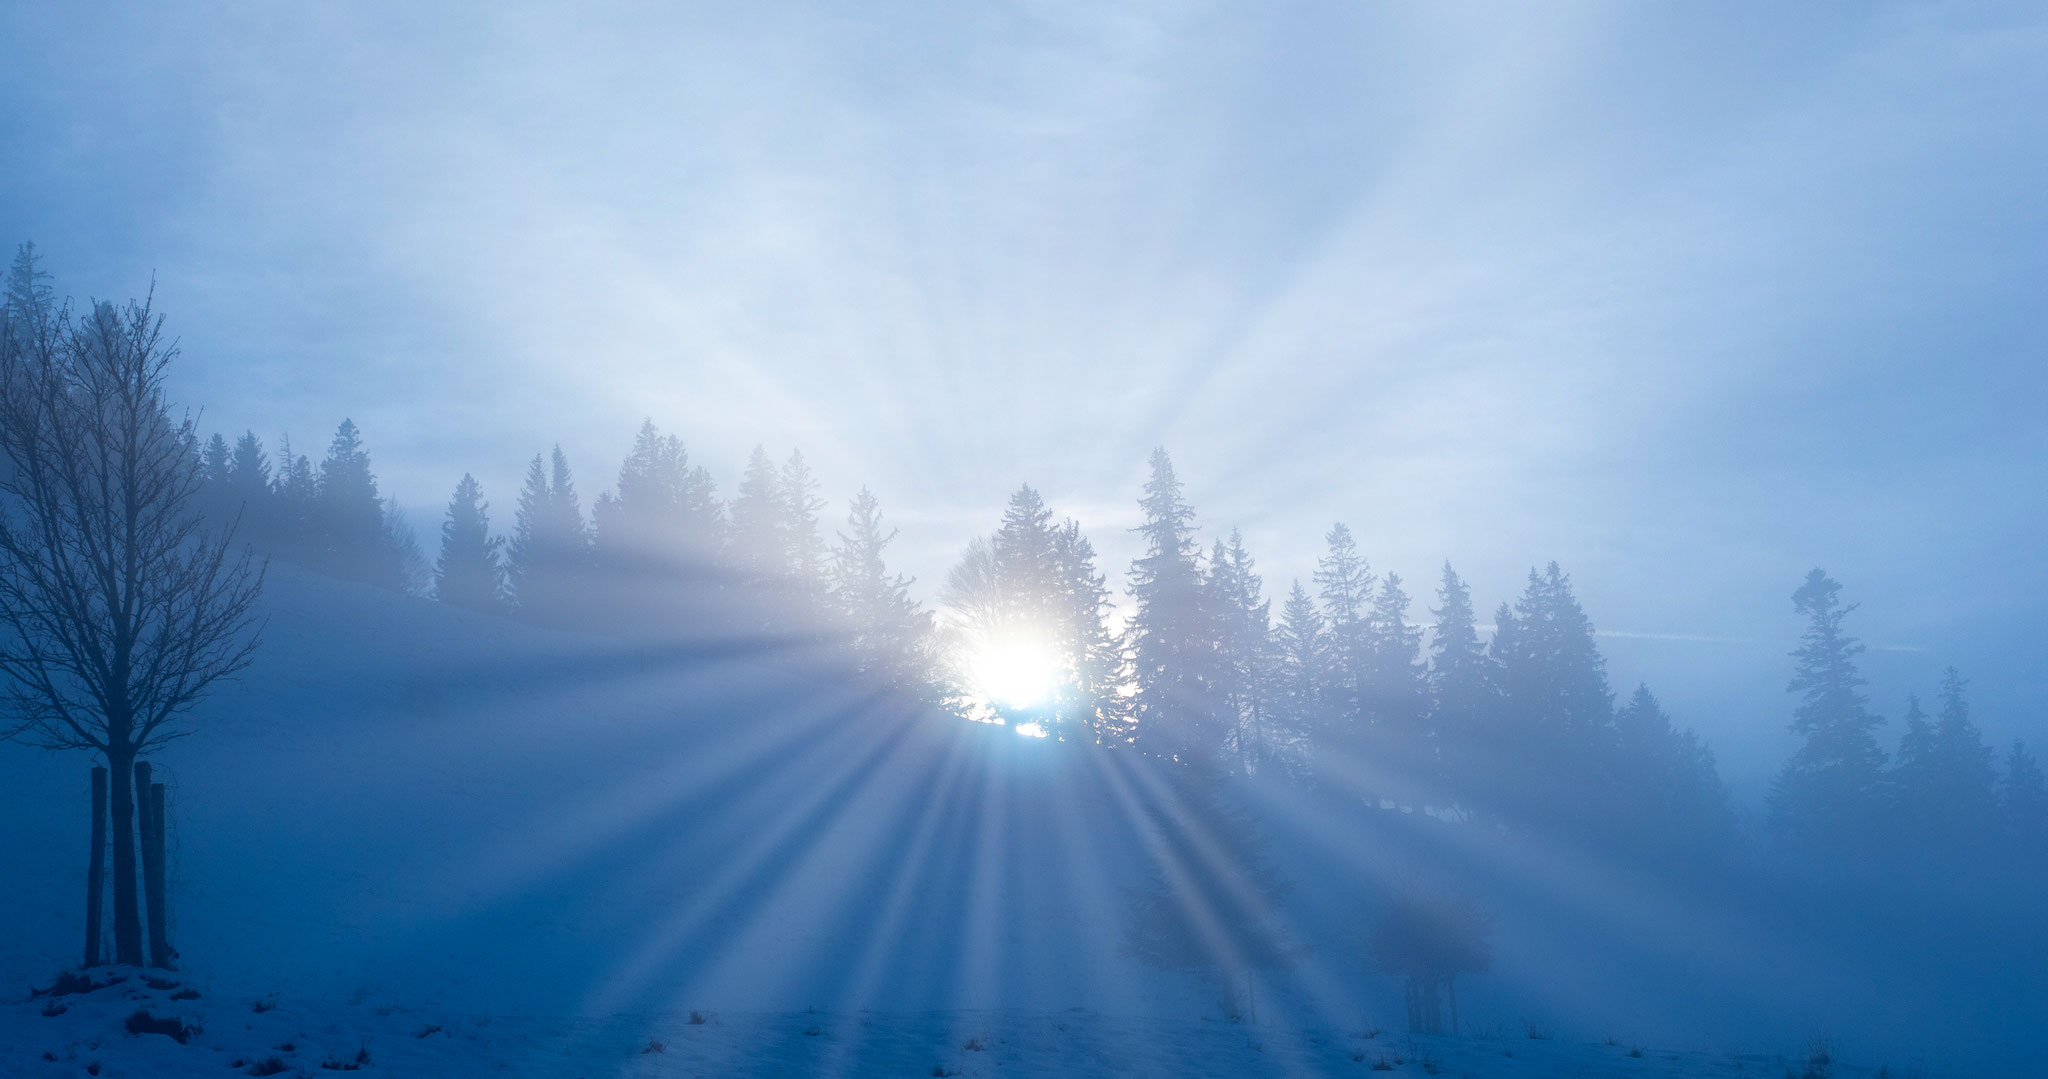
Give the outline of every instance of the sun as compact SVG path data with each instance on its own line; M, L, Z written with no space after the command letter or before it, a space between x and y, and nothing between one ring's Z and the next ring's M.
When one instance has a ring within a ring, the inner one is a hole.
M989 644L976 652L971 663L971 674L981 693L999 709L1025 710L1044 704L1054 693L1058 680L1058 665L1051 651L1035 644L1014 641Z

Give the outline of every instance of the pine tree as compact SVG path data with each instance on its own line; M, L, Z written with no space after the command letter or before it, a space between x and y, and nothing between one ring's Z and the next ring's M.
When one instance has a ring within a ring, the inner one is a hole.
M1691 729L1678 729L1647 686L1639 684L1627 705L1615 711L1619 774L1605 829L1633 860L1648 860L1666 869L1713 870L1730 852L1734 838L1734 817L1711 750Z
M715 566L722 537L722 512L710 474L700 466L692 466L679 437L661 434L652 421L644 421L619 472L616 491L602 494L592 509L592 585L602 589L602 602L614 623L646 630L678 631L699 626L707 616L717 584Z
M1322 717L1330 665L1329 646L1321 614L1298 578L1291 585L1275 634L1275 663L1273 701L1275 741L1287 747L1287 768L1299 777L1309 774L1314 734L1324 726Z
M1440 771L1429 721L1427 672L1421 658L1421 630L1407 619L1408 598L1397 575L1389 573L1382 580L1366 619L1364 669L1359 687L1370 751L1366 764L1377 788L1411 801L1421 801L1440 789Z
M435 594L444 603L486 613L498 613L506 607L506 582L500 556L501 539L490 535L487 503L482 500L480 484L466 472L453 492L441 531L441 546L435 574Z
M1039 494L1026 483L1012 495L999 526L991 540L996 592L1003 611L1000 635L1020 635L1048 643L1058 634L1061 610L1064 603L1062 574L1055 551L1057 541L1052 515Z
M784 521L782 479L763 447L757 445L752 452L729 512L731 560L742 586L758 590L779 588L789 576L790 568L787 561L788 543L783 531Z
M1053 554L1062 603L1056 614L1059 648L1074 660L1071 688L1063 688L1057 718L1064 726L1070 722L1082 728L1060 737L1107 746L1130 744L1135 727L1129 699L1120 691L1126 677L1124 653L1118 636L1111 631L1108 619L1113 606L1106 576L1097 570L1095 550L1075 520L1069 519L1055 529Z
M1370 648L1368 619L1375 580L1346 525L1338 522L1325 536L1327 552L1319 561L1313 579L1317 587L1328 641L1328 663L1322 712L1323 728L1316 732L1318 757L1354 780L1364 764L1367 723L1365 693Z
M1432 610L1436 623L1431 636L1428 677L1433 719L1448 789L1458 803L1469 808L1481 804L1497 773L1511 763L1502 759L1492 733L1499 705L1496 667L1478 638L1476 618L1468 586L1446 561L1438 593L1439 606Z
M1137 701L1137 741L1141 749L1160 758L1183 760L1212 754L1221 748L1220 705L1213 694L1214 631L1203 598L1200 552L1192 533L1193 509L1186 503L1166 451L1155 448L1150 460L1151 475L1140 501L1142 523L1134 529L1141 537L1144 552L1132 563L1130 590L1135 606L1130 633Z
M784 558L800 619L816 624L824 611L824 599L830 585L829 552L820 530L820 513L827 504L819 495L820 486L800 451L793 451L781 469L779 490L780 534L785 545Z
M387 530L383 505L358 428L346 418L340 424L321 465L313 507L315 567L334 576L396 590L403 587L403 569L400 555Z
M281 439L278 471L274 484L273 551L281 557L309 565L317 558L316 549L317 526L316 519L318 486L310 459L294 452L288 435Z
M1942 707L1934 730L1935 760L1939 781L1939 798L1945 805L1958 841L1981 837L1996 827L1997 806L1995 753L1986 743L1970 716L1964 693L1965 684L1956 668L1946 668L1941 689Z
M1926 822L1937 812L1940 783L1936 774L1938 754L1934 729L1917 693L1909 693L1903 720L1904 729L1892 767L1885 778L1895 828L1905 844L1917 848L1926 843Z
M217 491L228 483L230 471L231 451L227 442L221 434L215 433L208 440L202 452L200 471L201 483Z
M2048 864L2048 787L2039 764L2021 741L2015 741L2007 752L2000 790L2000 807L2004 816L2006 832L2016 846L2022 866L2032 865L2038 873L2041 867Z
M566 456L558 445L546 458L537 454L529 466L515 514L515 527L507 552L507 574L513 596L523 617L549 624L570 624L584 616L583 588L589 544L588 528L583 518Z
M1274 727L1271 700L1275 660L1269 602L1262 594L1262 580L1238 530L1233 528L1227 540L1216 540L1208 565L1208 603L1216 622L1218 653L1215 667L1216 695L1224 712L1226 748L1240 774L1255 774L1284 757L1285 748Z
M1592 625L1573 593L1568 577L1554 561L1541 572L1531 569L1525 594L1499 618L1492 653L1499 665L1502 705L1501 750L1516 764L1502 775L1501 796L1522 824L1555 827L1580 839L1590 838L1613 794L1613 703Z
M1777 777L1769 799L1769 821L1783 849L1813 855L1825 849L1852 851L1854 837L1875 815L1879 802L1885 756L1872 734L1882 720L1869 712L1856 659L1864 648L1843 626L1857 605L1841 603L1839 584L1816 567L1793 595L1794 608L1808 620L1788 691L1801 695L1790 728L1803 741Z
M932 620L908 591L913 579L889 571L882 554L897 530L884 531L877 498L864 486L851 502L846 531L839 533L833 561L833 599L849 630L848 645L862 674L899 690L924 694L931 685Z

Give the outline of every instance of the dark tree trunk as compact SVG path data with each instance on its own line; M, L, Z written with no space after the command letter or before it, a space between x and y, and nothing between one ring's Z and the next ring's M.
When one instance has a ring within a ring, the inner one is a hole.
M107 831L108 781L107 768L95 766L91 770L91 834L86 899L84 966L95 967L103 962L102 943Z
M168 913L166 878L166 791L164 783L156 782L150 787L150 816L153 832L151 846L154 852L154 866L151 879L146 882L150 906L150 928L153 965L166 969L175 969L176 950L171 947L167 929Z
M1455 975L1446 979L1445 986L1449 1001L1452 1025L1452 1034L1461 1035L1461 1029L1458 1005L1455 987Z
M134 766L135 788L137 799L137 826L141 845L142 885L147 927L149 966L167 969L171 966L166 930L164 874L162 841L163 829L159 814L162 801L161 784L152 783L152 765L145 761L137 761Z
M108 754L112 785L112 814L110 829L112 838L115 963L142 967L144 961L141 921L139 917L136 860L135 810L132 773L134 749L120 746Z

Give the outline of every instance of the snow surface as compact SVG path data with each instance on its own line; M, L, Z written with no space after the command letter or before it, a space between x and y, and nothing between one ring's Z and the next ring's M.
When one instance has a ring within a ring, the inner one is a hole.
M9 1004L0 1010L0 1075L36 1079L96 1074L104 1079L253 1073L267 1066L285 1077L339 1075L345 1069L369 1076L430 1077L505 1075L637 1079L678 1076L893 1076L1030 1077L1147 1075L1201 1077L1344 1075L1402 1077L1774 1079L1805 1074L1814 1061L1811 1050L1791 1057L1672 1051L1620 1042L1571 1042L1493 1028L1464 1038L1406 1036L1365 1029L1282 1029L1214 1021L1111 1016L1080 1007L1059 1012L971 1011L898 1012L838 1011L711 1013L570 1018L453 1013L373 997L342 1002L226 998L202 991L195 1001L170 999L200 983L171 974L146 985L141 970L115 968L122 983L84 994ZM124 1021L139 1009L201 1029L182 1044L165 1034L128 1034ZM1867 1079L1873 1071L1830 1061L1821 1073L1837 1079Z

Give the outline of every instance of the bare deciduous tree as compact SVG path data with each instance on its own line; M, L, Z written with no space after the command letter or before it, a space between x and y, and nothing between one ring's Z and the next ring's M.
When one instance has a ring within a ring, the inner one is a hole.
M233 526L207 528L194 497L200 480L193 419L172 420L164 397L164 373L176 352L149 300L120 307L98 302L81 319L53 303L30 247L23 247L9 276L4 321L0 321L0 733L49 749L88 749L104 755L111 777L115 961L139 966L143 961L135 853L133 767L139 755L185 732L177 720L218 682L247 666L258 643L253 608L263 573L232 540ZM152 941L152 960L168 961L164 942Z

